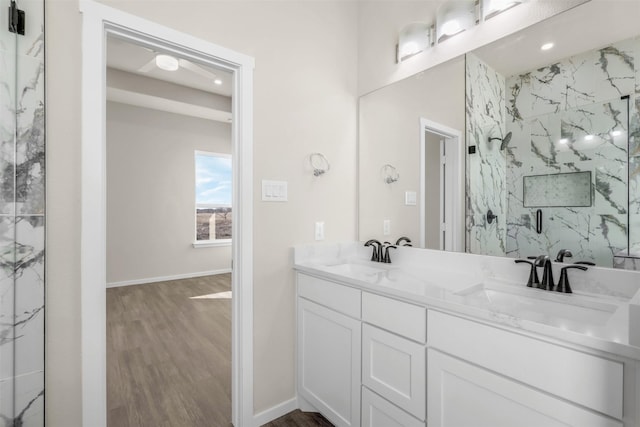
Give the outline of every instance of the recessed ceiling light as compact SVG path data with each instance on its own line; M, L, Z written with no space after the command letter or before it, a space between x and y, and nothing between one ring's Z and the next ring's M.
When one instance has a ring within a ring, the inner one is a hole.
M155 62L158 68L168 71L176 71L179 67L179 63L178 59L172 56L163 54L158 54L155 58Z
M214 84L218 85L222 85L222 83L223 83L221 79L215 79L214 82Z
M544 51L552 49L554 47L554 43L550 42L548 43L546 43L541 46L540 49Z

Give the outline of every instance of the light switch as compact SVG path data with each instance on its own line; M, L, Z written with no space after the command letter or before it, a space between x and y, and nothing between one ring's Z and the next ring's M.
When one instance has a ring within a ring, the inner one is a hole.
M285 181L280 181L262 180L262 201L279 202L284 202L288 201L288 183Z
M315 241L324 240L324 222L316 222L315 225Z
M387 236L391 234L391 221L389 220L384 220L383 223L383 235Z
M410 206L415 206L417 203L417 193L414 191L406 191L405 194L405 205Z

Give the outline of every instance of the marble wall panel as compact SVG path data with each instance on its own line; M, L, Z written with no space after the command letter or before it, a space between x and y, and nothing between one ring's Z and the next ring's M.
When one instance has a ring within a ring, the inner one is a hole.
M14 198L15 192L14 185L15 163L15 53L12 52L0 51L0 214L14 215Z
M505 175L508 150L501 150L501 139L489 141L490 138L502 138L506 136L504 122L505 104L505 86L504 77L489 67L477 57L471 54L467 55L466 78L467 145L475 147L476 153L467 155L467 250L476 253L495 255L504 255L506 251L505 243L506 223L506 198ZM498 218L489 225L486 215L490 209Z
M634 93L640 89L640 38L634 38L575 56L539 69L506 78L506 131L514 133L514 147L507 163L507 178L508 211L506 240L507 254L514 256L524 256L532 252L553 254L562 242L583 259L593 259L602 264L612 266L615 252L627 246L627 232L632 243L640 240L640 230L634 234L635 224L640 225L640 176L637 181L633 157L636 150L640 155L640 100ZM534 212L522 207L522 185L518 179L525 174L545 174L591 170L593 182L593 208L559 209L544 209L546 231L538 236L534 229ZM631 94L631 112L622 96ZM629 174L632 179L627 183L627 164L632 164ZM531 162L527 164L526 155L531 155ZM590 226L582 231L579 227L586 224ZM524 168L526 172L510 170ZM628 184L631 196L626 193ZM629 222L626 216L629 209Z
M45 239L44 224L45 202L44 41L44 2L40 0L22 0L17 3L27 15L25 36L17 36L6 31L0 31L0 426L44 426L44 249Z

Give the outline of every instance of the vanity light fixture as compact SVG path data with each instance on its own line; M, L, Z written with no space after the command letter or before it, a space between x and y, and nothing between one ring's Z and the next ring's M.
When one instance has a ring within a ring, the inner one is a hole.
M521 3L526 0L482 0L482 12L483 20L489 19Z
M415 22L405 26L399 33L397 48L397 64L427 49L433 45L433 25L420 22Z
M544 44L539 48L543 51L546 51L552 49L554 47L554 43L553 42L549 42Z
M436 25L437 39L438 43L443 41L474 26L477 22L476 0L449 0L438 8L437 12Z
M163 70L168 71L176 71L179 67L179 63L178 59L170 55L162 54L158 54L155 58L155 63L157 67Z

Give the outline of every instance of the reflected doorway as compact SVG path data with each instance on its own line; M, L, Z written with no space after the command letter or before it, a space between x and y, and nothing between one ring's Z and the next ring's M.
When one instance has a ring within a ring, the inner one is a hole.
M463 192L461 188L463 168L462 167L461 132L421 117L420 122L421 147L420 162L420 248L454 251L461 251L463 246L461 229L463 225L462 220Z

